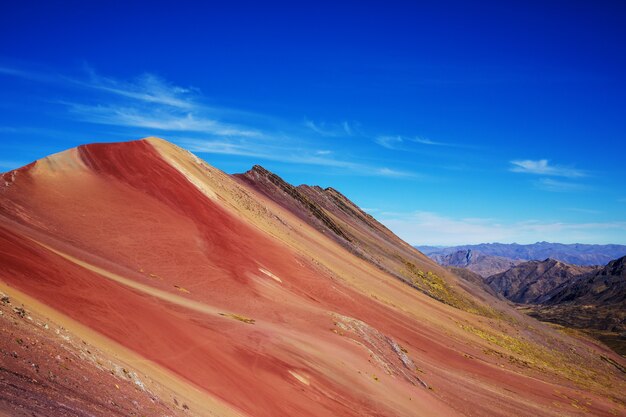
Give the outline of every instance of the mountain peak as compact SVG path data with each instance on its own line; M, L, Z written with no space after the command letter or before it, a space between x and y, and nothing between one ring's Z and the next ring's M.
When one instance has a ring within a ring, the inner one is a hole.
M626 278L626 256L621 257L612 261L604 268L605 274L609 275L620 276Z
M158 137L151 136L127 141L109 142L95 142L84 144L45 156L24 166L8 171L5 175L14 172L24 172L38 165L38 169L65 170L77 168L80 164L77 158L81 149L105 148L126 148L136 146L143 143L147 143L154 146L161 146L178 147L172 143Z
M529 320L423 256L333 188L295 187L259 165L240 175L230 176L165 140L153 137L122 143L84 145L50 157L17 174L11 186L0 187L0 269L11 272L0 277L0 327L16 334L0 339L1 350L20 352L4 361L0 376L28 387L18 392L36 399L51 391L63 403L90 384L52 385L50 389L29 382L37 371L26 364L37 363L42 375L59 374L56 353L72 349L72 381L89 380L107 388L106 398L119 398L115 384L146 384L146 390L129 390L153 404L167 404L168 414L277 416L282 415L316 416L331 415L457 416L462 409L490 414L487 406L504 402L511 394L492 387L506 385L522 400L499 414L529 415L545 409L534 391L525 389L529 377L542 379L549 404L561 398L548 395L571 375L559 361L561 357L586 370L601 369L611 386L617 386L619 376L581 342L543 326L528 326ZM116 368L112 379L94 364L94 357ZM549 366L533 369L515 364L534 363L538 358L550 360ZM161 415L165 413L129 407L143 415ZM557 356L535 355L548 349L556 350ZM558 406L559 410L571 403L568 396ZM18 322L28 314L32 324ZM593 405L605 398L593 394ZM80 371L93 365L95 374ZM587 387L587 372L579 385ZM45 415L67 415L66 410ZM425 388L435 386L435 395ZM0 397L0 415L5 404ZM71 339L85 343L64 343Z
M69 150L75 149L97 147L113 147L117 148L132 147L143 143L147 143L152 145L156 145L177 146L171 142L159 137L153 136L149 136L141 138L124 141L102 142L93 142L80 145L74 148L67 149Z
M262 166L258 164L256 164L252 166L252 168L247 172L254 172L264 174L271 174L273 173Z

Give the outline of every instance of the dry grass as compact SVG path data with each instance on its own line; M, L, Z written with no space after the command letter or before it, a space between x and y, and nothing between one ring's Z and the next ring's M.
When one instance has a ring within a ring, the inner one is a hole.
M507 360L511 364L531 368L541 372L555 374L588 389L599 389L610 392L615 389L607 375L605 366L602 366L602 362L609 362L603 357L598 356L592 359L598 362L596 366L583 366L579 365L591 360L589 356L583 355L572 349L564 350L556 344L556 340L548 341L546 346L521 337L515 337L493 329L485 330L466 323L457 323L464 331L474 334L497 349L487 348L482 351L487 354L495 355Z
M234 313L218 313L222 316L227 317L243 322L247 324L254 324L256 320Z
M427 295L443 303L467 312L493 318L501 318L502 314L488 306L481 305L456 291L451 285L438 275L429 270L425 272L409 261L403 260L405 267L405 275L409 278L412 285Z

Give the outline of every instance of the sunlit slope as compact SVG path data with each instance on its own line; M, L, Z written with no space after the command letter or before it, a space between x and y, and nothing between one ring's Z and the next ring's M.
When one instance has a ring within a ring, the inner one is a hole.
M476 288L467 286L455 276L403 241L373 217L362 210L337 190L330 188L302 185L295 187L287 183L281 178L257 165L244 174L237 174L236 177L299 218L352 253L409 285L437 300L464 310L489 315L495 314L488 307L476 301L475 297L482 298L482 292Z
M194 385L208 400L185 411L193 415L322 416L571 415L623 413L624 376L618 369L620 358L586 341L577 341L521 316L474 288L461 289L455 278L385 230L371 232L347 215L325 208L326 213L359 247L381 259L378 265L307 222L298 213L259 190L212 167L187 152L158 138L131 142L81 146L4 175L0 187L0 281L103 336L99 344L114 343L153 363L185 384ZM401 259L387 259L396 250Z

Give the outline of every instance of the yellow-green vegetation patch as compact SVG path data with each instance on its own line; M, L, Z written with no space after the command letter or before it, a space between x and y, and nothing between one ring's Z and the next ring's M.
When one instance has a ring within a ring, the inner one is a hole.
M245 323L248 324L254 324L256 320L234 313L218 313L222 316L228 317Z
M405 275L410 279L410 283L416 288L432 298L449 305L467 312L493 318L501 318L502 314L490 307L479 304L455 291L453 287L437 274L431 271L423 271L410 261L403 260L405 267Z
M489 343L503 348L519 355L523 355L532 350L531 344L514 337L501 333L489 332L473 326L472 325L459 323L459 327L466 331L476 335Z
M589 351L578 350L552 337L546 338L545 334L528 324L522 325L519 321L505 313L478 303L454 289L455 288L434 272L421 270L414 264L401 258L405 268L402 275L409 280L409 284L432 298L461 310L510 323L517 329L523 328L525 336L519 333L515 336L510 335L494 323L485 324L485 330L467 323L457 323L462 329L479 337L496 348L483 350L487 354L495 354L515 366L535 369L536 371L555 374L574 382L578 385L590 389L602 389L606 394L616 389L608 374L619 370L612 364ZM531 334L535 335L540 341L535 341Z
M586 388L596 387L611 388L611 383L599 369L595 370L590 366L579 366L587 360L573 349L565 352L554 346L542 346L536 343L491 330L484 330L466 323L457 323L462 329L477 336L491 344L511 353L506 354L494 349L483 349L484 353L501 357L514 365L533 368L539 371L555 373Z

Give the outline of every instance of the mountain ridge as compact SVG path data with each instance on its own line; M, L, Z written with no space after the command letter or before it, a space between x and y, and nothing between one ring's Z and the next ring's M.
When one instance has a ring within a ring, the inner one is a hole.
M160 138L123 143L82 145L3 175L0 185L0 285L2 293L0 324L11 329L11 337L1 339L3 351L11 352L0 374L28 395L46 402L22 402L0 390L0 411L15 414L19 410L54 416L68 414L61 404L80 396L82 408L97 416L146 414L151 403L171 415L337 416L382 415L413 416L463 416L556 415L564 408L580 414L570 403L589 398L588 412L611 416L619 395L621 358L591 341L572 338L524 316L470 282L465 282L409 246L335 190L310 187L296 190L315 205L307 205L267 180L267 194ZM121 388L102 390L102 402L86 391L88 384L62 386L64 371ZM333 222L350 240L324 229L330 226L304 211L313 207ZM45 345L67 357L34 356L45 336ZM48 378L44 384L25 383L41 377L35 363ZM353 245L362 257L345 247ZM566 397L554 397L555 388Z
M612 244L572 244L552 243L543 241L532 244L516 244L490 243L444 247L426 246L415 246L427 255L445 256L460 250L470 250L482 252L486 255L497 256L517 260L543 260L547 258L553 258L566 263L585 266L598 265L605 265L610 261L626 255L626 245Z
M487 255L477 250L468 249L466 250L460 250L446 255L440 254L431 254L431 259L435 260L438 264L449 267L464 268L476 273L484 278L507 270L522 262L521 260L514 260L498 256L491 255Z
M521 263L504 272L487 277L485 281L493 290L514 302L528 304L540 304L549 297L549 293L558 287L572 282L581 276L600 268L594 267L582 267L567 264L551 258L540 261L529 261Z
M626 256L610 262L605 266L574 277L552 289L539 299L539 305L529 307L529 314L538 319L584 330L613 348L617 352L626 357L626 274L625 270Z

